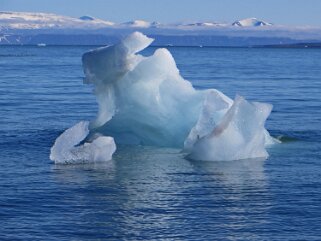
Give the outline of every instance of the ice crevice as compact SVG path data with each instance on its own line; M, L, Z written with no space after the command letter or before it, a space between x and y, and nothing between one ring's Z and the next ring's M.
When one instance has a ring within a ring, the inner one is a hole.
M154 40L136 31L115 45L99 48L88 52L83 55L82 60L85 76L84 83L93 85L99 109L96 119L91 122L81 122L67 130L58 138L51 150L50 158L54 161L60 163L78 162L83 160L92 161L103 161L110 160L116 149L115 144L144 145L152 146L181 148L189 158L196 160L222 161L262 157L267 157L266 145L277 142L269 134L264 125L272 109L272 105L258 102L249 102L239 95L233 100L216 89L196 90L189 81L185 80L180 74L174 59L169 51L163 48L158 49L148 58L137 53L149 46Z

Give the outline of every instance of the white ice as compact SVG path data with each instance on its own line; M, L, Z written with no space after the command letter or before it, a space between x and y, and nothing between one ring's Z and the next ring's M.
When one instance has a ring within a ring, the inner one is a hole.
M102 136L98 136L91 142L86 142L80 145L81 142L88 136L89 132L88 126L90 122L86 121L81 121L72 127L63 132L56 140L51 150L50 159L59 164L81 163L90 162L100 162L107 161L112 159L112 154L116 151L116 146L112 137Z
M268 155L265 149L266 135L264 124L272 109L271 105L262 103L250 102L246 101L243 97L237 96L235 99L233 104L226 113L219 121L210 132L204 134L195 142L190 151L191 152L190 156L192 159L213 160L235 160L262 157L267 157Z
M65 132L62 136L58 138L52 150L52 160L79 160L98 157L103 158L105 148L109 159L115 149L112 144L103 142L97 147L96 142L104 137L97 137L97 135L112 136L117 144L127 144L181 148L190 158L197 160L231 160L264 157L269 156L264 146L275 142L264 127L265 122L271 111L272 105L246 101L243 97L237 96L234 101L216 89L202 90L196 90L189 81L185 80L180 74L174 59L168 50L163 48L157 49L153 55L145 57L137 53L151 44L154 40L136 31L118 44L101 48L85 53L82 59L85 76L84 83L93 84L99 107L96 119L91 122L88 129L86 124L80 123ZM79 146L75 146L83 139L95 141Z

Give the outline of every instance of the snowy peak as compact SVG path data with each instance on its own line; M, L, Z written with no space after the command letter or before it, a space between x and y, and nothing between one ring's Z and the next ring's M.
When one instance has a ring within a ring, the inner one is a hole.
M260 20L259 20L256 18L246 18L248 19L238 20L240 21L235 21L232 25L232 26L249 27L253 27L266 26L270 26L273 24Z
M96 19L94 17L85 15L86 16L82 16L78 18L85 21L91 21Z

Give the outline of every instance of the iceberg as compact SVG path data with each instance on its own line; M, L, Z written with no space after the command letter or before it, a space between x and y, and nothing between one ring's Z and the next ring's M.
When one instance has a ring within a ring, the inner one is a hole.
M150 56L146 57L137 53L149 46L154 40L138 32L134 32L115 45L99 48L88 52L83 55L82 60L85 77L84 83L93 85L98 104L98 113L96 119L91 122L82 122L64 132L57 140L51 151L51 160L81 160L89 158L110 159L116 148L112 136L117 144L124 144L181 148L188 157L195 160L203 160L218 161L267 157L266 145L276 142L263 127L273 107L268 104L246 101L243 97L237 96L234 101L216 89L202 90L196 90L189 81L185 80L180 74L173 57L167 49L163 48L158 49ZM102 139L109 135L108 140ZM86 144L79 145L82 141Z

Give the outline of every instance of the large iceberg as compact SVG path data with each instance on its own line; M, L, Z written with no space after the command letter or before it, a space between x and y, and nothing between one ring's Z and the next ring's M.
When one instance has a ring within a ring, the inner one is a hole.
M84 145L92 145L103 136L112 136L117 144L143 145L181 148L191 159L200 160L232 160L263 157L269 156L264 146L275 142L264 127L265 122L271 111L272 106L268 104L246 101L243 97L237 96L234 101L216 89L202 90L196 90L189 81L183 79L170 52L165 48L157 49L152 56L145 57L137 53L150 45L154 40L136 31L124 39L118 44L101 48L85 53L82 59L85 76L84 83L93 84L99 107L96 119L89 124L88 132L76 138L79 144L83 139L84 144L76 147L72 144L70 148L81 148L83 155L87 158ZM108 149L110 145L101 145ZM56 147L55 156L59 155ZM92 153L93 148L89 148Z

